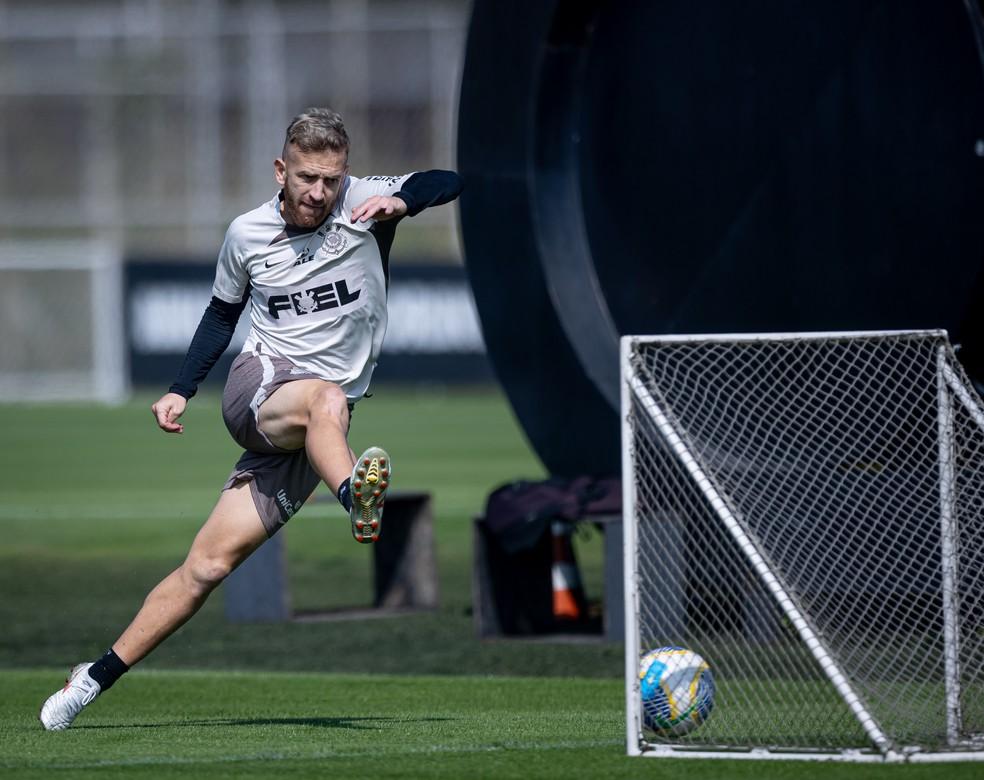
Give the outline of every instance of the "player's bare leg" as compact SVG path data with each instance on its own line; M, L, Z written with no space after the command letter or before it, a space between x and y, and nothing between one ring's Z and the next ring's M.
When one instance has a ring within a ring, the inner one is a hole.
M223 492L209 517L198 533L184 562L152 590L134 619L113 646L113 650L129 667L141 660L196 613L205 602L210 593L241 563L268 538L267 534L253 501L249 484L244 483Z
M281 386L260 406L257 423L259 428L275 446L290 450L305 448L311 465L333 493L350 476L355 460L347 441L349 422L348 401L343 391L335 384L321 380L307 379L287 383Z
M184 562L153 589L131 623L106 655L94 663L79 664L71 671L64 687L48 698L42 707L39 719L46 730L62 730L69 727L79 713L121 674L142 659L194 615L224 578L268 538L254 503L249 485L244 483L222 493L215 507L198 533ZM111 658L119 667L107 681L104 670L93 669Z
M258 427L272 443L285 449L305 448L313 468L349 511L354 539L362 543L375 542L379 537L381 516L392 468L387 452L377 447L370 447L359 459L355 458L347 443L349 422L348 401L343 391L335 384L319 380L298 380L281 386L259 408ZM350 490L352 495L342 496Z

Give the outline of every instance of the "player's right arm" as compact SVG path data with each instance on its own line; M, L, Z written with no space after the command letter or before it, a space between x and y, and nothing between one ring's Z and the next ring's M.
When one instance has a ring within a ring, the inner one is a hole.
M177 422L186 409L188 399L194 396L199 385L230 344L239 319L249 299L249 282L242 256L237 249L235 221L228 231L219 256L212 297L199 324L177 377L167 393L151 406L159 428L168 433L183 433L183 425Z
M229 346L239 318L248 300L248 291L240 303L230 304L214 296L206 309L190 345L178 376L165 395L151 407L161 430L172 433L183 433L183 426L176 421L184 412L189 399L194 396L200 383Z
M152 411L160 428L166 432L175 433L183 433L183 425L177 421L186 409L187 399L176 393L168 392L152 405Z

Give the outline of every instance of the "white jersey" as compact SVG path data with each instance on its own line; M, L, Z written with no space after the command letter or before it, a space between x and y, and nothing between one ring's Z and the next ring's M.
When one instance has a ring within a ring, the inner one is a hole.
M353 402L365 395L382 346L387 324L386 298L388 253L396 221L352 223L351 210L373 195L393 195L412 173L397 177L346 178L333 211L317 229L307 231L287 225L281 213L280 193L270 201L232 221L218 258L213 295L229 303L239 303L251 286L251 326L243 351L258 351L283 357L304 369L339 385Z

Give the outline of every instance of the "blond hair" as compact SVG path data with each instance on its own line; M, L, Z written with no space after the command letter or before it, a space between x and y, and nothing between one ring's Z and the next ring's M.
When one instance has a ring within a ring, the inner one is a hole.
M287 147L292 144L302 152L320 152L328 150L349 153L349 139L340 115L328 107L312 107L305 110L293 118L287 128L283 152L286 156Z

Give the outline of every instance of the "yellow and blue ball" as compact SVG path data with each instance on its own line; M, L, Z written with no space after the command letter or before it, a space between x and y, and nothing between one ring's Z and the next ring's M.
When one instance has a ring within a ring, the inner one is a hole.
M715 688L713 676L707 663L700 655L688 649L677 647L662 647L646 653L640 661L639 673L643 715L643 725L645 729L659 736L681 736L688 733L706 721L713 707Z

